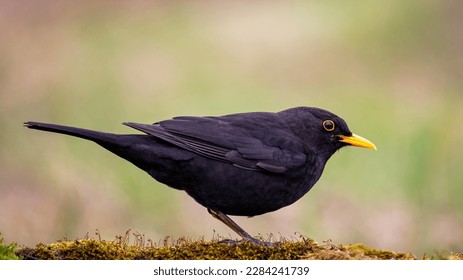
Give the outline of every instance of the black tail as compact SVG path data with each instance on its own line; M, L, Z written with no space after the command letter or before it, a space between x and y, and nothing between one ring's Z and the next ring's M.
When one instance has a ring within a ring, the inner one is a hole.
M93 141L113 153L129 161L138 167L148 172L156 163L156 148L160 145L158 140L152 136L140 134L130 135L106 133L92 130L46 123L32 122L25 122L23 125L29 128L63 134L69 135Z
M36 122L25 122L24 125L25 126L32 129L47 131L57 133L69 135L89 140L99 143L106 142L113 142L110 140L114 140L114 134L85 129L81 128L65 126L53 124Z

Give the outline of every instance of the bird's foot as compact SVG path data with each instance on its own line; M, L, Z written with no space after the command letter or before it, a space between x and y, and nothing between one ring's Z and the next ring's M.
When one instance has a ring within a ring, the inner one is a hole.
M274 243L265 241L250 237L248 237L240 240L226 239L220 240L219 243L223 243L228 245L230 246L237 245L245 243L249 243L258 246L272 247L277 245L277 243Z
M254 245L261 246L271 247L272 246L276 246L277 243L268 242L254 238L250 235L244 230L225 214L217 210L212 209L208 208L208 212L215 218L219 220L229 227L242 237L242 239L238 241L237 240L225 239L218 242L221 243L225 243L229 245L237 245L243 243L248 242Z

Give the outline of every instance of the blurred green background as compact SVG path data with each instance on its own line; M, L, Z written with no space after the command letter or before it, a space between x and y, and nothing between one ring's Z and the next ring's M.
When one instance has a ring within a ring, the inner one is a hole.
M362 243L380 248L412 252L416 254L463 250L463 128L463 2L457 1L108 1L10 1L0 0L0 231L8 242L15 241L22 245L52 242L64 237L71 239L100 231L103 238L111 240L129 229L141 232L156 242L168 235L210 239L216 234L236 238L235 234L212 217L184 193L170 189L152 180L147 174L92 143L64 136L28 130L20 125L27 120L51 122L119 133L136 133L120 124L124 121L149 123L181 115L217 115L249 111L277 111L301 105L322 107L344 117L353 132L372 140L378 147L378 152L354 148L343 149L332 157L321 179L309 194L294 204L279 211L252 218L236 217L236 221L253 235L295 237L302 234L318 241L332 239L335 244Z

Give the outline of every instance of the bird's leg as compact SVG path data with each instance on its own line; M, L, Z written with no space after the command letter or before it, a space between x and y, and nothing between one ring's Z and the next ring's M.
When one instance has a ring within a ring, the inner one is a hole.
M234 231L240 236L244 239L241 241L247 241L256 245L262 245L269 246L272 244L270 243L255 239L236 223L230 218L225 214L217 210L215 210L208 208L208 212L215 218L222 222ZM225 240L221 242L230 243L235 243L230 240Z

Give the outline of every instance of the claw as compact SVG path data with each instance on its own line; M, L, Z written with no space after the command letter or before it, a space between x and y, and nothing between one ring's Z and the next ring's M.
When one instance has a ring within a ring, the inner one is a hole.
M226 239L224 239L217 242L220 243L226 244L230 246L241 245L239 244L249 243L254 245L257 246L274 247L278 245L279 243L280 242L275 242L275 243L263 241L255 238L244 238L240 240Z

